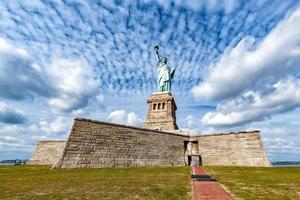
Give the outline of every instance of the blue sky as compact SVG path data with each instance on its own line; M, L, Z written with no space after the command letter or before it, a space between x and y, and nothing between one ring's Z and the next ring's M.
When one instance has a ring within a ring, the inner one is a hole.
M43 139L63 139L67 137L74 117L82 117L141 126L146 116L146 98L156 90L156 68L153 48L154 44L160 44L162 54L168 57L169 64L177 69L171 90L178 106L177 119L179 127L185 131L204 133L221 132L256 129L261 130L262 139L269 158L273 161L282 160L300 160L300 107L300 6L297 0L272 0L239 1L235 0L219 1L215 0L205 1L164 1L89 1L77 0L71 1L5 0L0 2L0 159L21 158L29 158L37 141Z

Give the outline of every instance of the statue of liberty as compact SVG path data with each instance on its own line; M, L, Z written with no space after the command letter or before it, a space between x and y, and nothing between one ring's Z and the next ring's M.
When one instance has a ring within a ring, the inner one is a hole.
M167 91L170 92L171 90L171 79L174 77L175 69L174 67L171 71L171 69L167 63L167 58L165 57L161 57L159 54L158 49L159 51L159 47L157 44L154 48L156 52L157 64L157 78L158 90L159 92L163 92Z

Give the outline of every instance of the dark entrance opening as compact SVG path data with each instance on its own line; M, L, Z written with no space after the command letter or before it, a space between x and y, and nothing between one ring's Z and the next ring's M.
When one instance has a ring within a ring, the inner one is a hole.
M191 166L192 162L192 156L190 154L188 157L188 166Z
M202 166L202 159L200 155L199 158L199 166Z

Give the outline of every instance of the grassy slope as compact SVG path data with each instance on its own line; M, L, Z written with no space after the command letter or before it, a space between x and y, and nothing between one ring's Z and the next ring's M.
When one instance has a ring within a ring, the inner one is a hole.
M247 200L279 200L300 199L300 167L273 167L269 168L247 167L205 167L206 171L231 191L236 197Z
M0 199L190 199L189 194L191 190L190 167L160 168L120 168L88 169L61 169L51 170L49 166L10 166L8 167L0 166Z

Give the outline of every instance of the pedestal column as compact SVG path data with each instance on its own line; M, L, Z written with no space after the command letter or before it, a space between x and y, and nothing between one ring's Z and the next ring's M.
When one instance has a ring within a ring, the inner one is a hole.
M159 93L154 93L147 99L148 107L147 117L144 123L144 128L147 128L159 130L178 130L178 127L176 123L176 113L175 113L177 109L175 101L171 93L169 92L157 92Z

